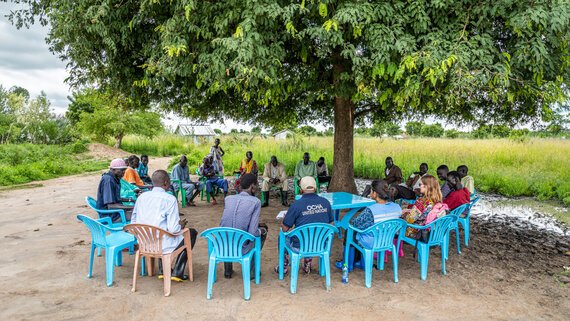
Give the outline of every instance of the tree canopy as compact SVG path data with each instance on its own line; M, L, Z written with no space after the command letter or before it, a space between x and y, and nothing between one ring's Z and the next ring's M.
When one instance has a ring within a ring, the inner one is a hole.
M126 95L148 98L179 114L196 118L229 118L274 127L292 121L302 123L312 120L333 121L335 128L334 173L331 189L354 190L352 160L352 138L355 119L366 117L387 121L400 117L412 118L433 115L455 121L520 122L538 118L549 119L553 106L566 98L570 66L568 43L570 32L570 2L560 0L502 0L492 1L470 0L404 0L384 1L326 0L237 0L215 1L182 0L176 1L125 0L118 3L95 0L15 0L30 4L30 9L14 12L10 18L19 26L38 18L52 27L47 40L52 51L69 63L71 85L95 83Z

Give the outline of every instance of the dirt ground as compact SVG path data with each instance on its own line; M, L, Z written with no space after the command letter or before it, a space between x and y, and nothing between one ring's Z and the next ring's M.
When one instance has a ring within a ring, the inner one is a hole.
M256 320L260 319L295 320L307 319L328 320L426 319L443 320L467 319L526 320L568 320L570 313L569 276L561 273L570 264L569 239L557 240L539 231L515 231L472 219L472 236L468 247L462 246L462 253L457 255L454 233L451 238L450 255L446 265L447 275L441 274L441 252L438 248L431 250L427 281L420 281L420 265L412 257L413 247L404 245L405 256L399 260L399 283L394 283L391 259L383 271L373 270L371 289L364 288L364 271L356 270L349 275L349 284L341 284L341 272L332 266L330 291L325 291L325 281L316 268L308 275L300 271L296 295L289 293L290 277L280 281L273 268L277 261L277 240L280 223L274 216L283 208L275 195L271 195L270 206L261 210L261 220L269 225L269 236L262 251L261 284L255 285L252 281L250 302L243 299L243 282L239 265L234 264L234 278L223 279L223 264L218 264L218 281L214 284L212 301L206 299L208 257L206 240L199 238L193 251L194 282L173 283L171 297L163 297L163 281L153 277L139 277L137 292L131 293L134 257L124 253L122 267L115 267L114 284L110 287L105 286L105 256L94 258L93 278L87 279L91 238L89 230L75 218L77 214L96 215L84 202L85 195L95 197L101 172L96 172L59 178L42 182L43 187L0 192L0 286L0 320L153 320L174 319L219 320ZM191 226L201 231L218 225L223 208L223 200L214 206L198 199L197 206L180 209ZM331 262L341 257L342 241L335 237ZM168 158L151 158L150 171L166 166Z

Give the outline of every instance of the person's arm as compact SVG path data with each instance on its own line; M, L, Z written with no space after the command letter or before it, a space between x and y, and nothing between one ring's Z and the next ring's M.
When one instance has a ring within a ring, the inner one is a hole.
M324 163L325 171L325 176L329 176L329 174L328 167L326 163Z
M287 175L285 166L286 165L282 164L281 165L278 169L278 174L277 172L276 178L277 178L282 182L283 182L287 179Z
M403 182L403 176L402 172L400 168L396 166L395 175L395 181L398 185L399 184Z
M258 176L259 171L258 168L257 164L254 160L253 163L253 164L251 173L257 176Z
M312 174L313 178L317 179L317 174L316 163L313 162L312 171L313 173Z
M282 227L281 227L284 233L285 232L289 231L292 228L295 223L295 216L294 207L292 206L291 208L290 206L286 213L284 219L283 217Z
M263 176L262 176L264 180L268 181L272 178L271 173L269 173L271 170L271 166L267 164L264 167L264 171Z
M223 157L225 154L224 150L220 147L222 146L219 146L221 154L220 152L220 156Z
M300 183L300 169L299 162L296 164L294 176L295 180L297 180L298 184Z
M175 203L174 200L169 204L166 210L167 226L166 230L171 233L177 233L181 230L179 213L177 200Z
M368 208L367 208L363 210L361 214L356 217L352 219L352 223L350 224L352 225L356 228L363 230L374 224L374 217L370 209Z

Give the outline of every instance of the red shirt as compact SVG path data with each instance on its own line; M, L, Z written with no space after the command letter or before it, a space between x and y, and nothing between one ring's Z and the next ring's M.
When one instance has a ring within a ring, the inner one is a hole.
M470 202L470 193L468 189L467 188L463 188L463 189L455 191L449 194L443 201L443 203L447 204L450 209L451 210L452 210L462 205L466 204Z

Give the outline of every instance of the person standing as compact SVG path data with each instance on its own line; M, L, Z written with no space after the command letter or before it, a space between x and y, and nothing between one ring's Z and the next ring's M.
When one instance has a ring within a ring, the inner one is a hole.
M272 187L281 187L282 206L289 206L287 201L288 187L288 181L285 166L281 163L279 163L276 156L271 156L271 161L265 165L263 175L262 192L264 195L264 202L260 207L264 207L268 206L269 196L269 192Z
M147 224L163 229L174 234L179 232L184 229L187 223L186 219L180 220L179 216L178 201L174 196L166 192L170 187L170 179L166 171L162 170L158 170L153 173L152 177L153 189L143 194L137 199L132 216L132 223ZM171 279L175 281L184 281L188 279L188 275L184 274L187 262L187 252L185 248L178 256L171 274ZM162 240L162 250L164 254L170 253L184 245L184 235L180 235L173 237L165 236ZM197 231L190 227L191 249L194 246L197 235ZM163 275L161 260L159 260L159 278Z
M394 165L393 161L391 157L387 157L385 161L386 166L384 171L385 175L385 179L386 183L390 185L395 184L399 184L403 182L403 177L401 169L398 166Z
M213 155L213 163L212 163L214 167L219 174L223 176L224 174L224 167L222 158L225 154L224 150L221 148L220 143L220 139L216 138L215 140L215 144L211 147L209 154Z
M175 165L172 171L171 176L172 180L179 180L182 186L178 186L178 182L173 182L173 187L175 191L179 189L184 189L187 201L188 206L195 206L193 201L198 194L204 189L204 183L200 181L194 182L190 181L189 168L187 165L187 159L186 155L182 155L179 160L179 164Z
M220 227L229 227L239 229L248 233L256 237L260 236L261 244L262 249L267 235L268 228L266 224L259 223L261 203L259 199L254 196L258 190L258 184L257 177L250 173L246 173L241 178L241 193L237 195L230 195L225 200L225 205L220 224ZM224 264L225 269L224 278L231 278L233 270L231 261ZM246 241L242 248L242 255L247 253L253 248L253 243ZM254 270L255 264L251 264L251 269Z

